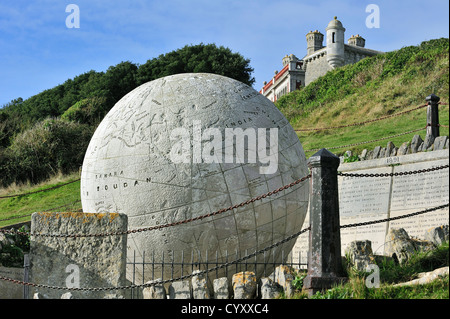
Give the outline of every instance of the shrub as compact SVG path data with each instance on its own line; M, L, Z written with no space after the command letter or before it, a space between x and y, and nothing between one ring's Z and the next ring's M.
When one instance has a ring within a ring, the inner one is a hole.
M91 98L87 98L77 102L62 114L61 119L69 121L87 124L92 125L97 125L102 119L111 107L112 103L109 98L103 97L95 97Z
M19 183L31 182L32 183L37 183L46 179L52 175L60 172L66 174L78 169L81 165L94 128L84 124L64 121L60 119L52 119L48 118L35 124L32 128L25 131L17 135L11 146L4 150L0 155L0 167L1 185L6 186L14 182Z

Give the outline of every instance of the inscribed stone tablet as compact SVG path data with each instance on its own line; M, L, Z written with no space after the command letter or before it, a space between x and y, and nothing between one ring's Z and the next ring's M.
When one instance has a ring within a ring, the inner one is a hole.
M390 177L347 177L339 176L339 192L340 214L340 224L344 225L382 219L388 217L390 195L392 178ZM386 223L379 223L373 225L350 227L341 229L341 235L342 251L345 251L349 243L362 237L371 241L374 252L379 247L383 248L384 238L386 227ZM352 173L362 174L391 173L393 169L390 167L376 168L354 171Z
M401 216L445 204L449 202L449 169L439 170L417 174L405 175L396 177L393 181L393 189L391 201L390 214L391 217ZM410 236L414 236L423 237L424 230L442 225L449 224L448 214L443 213L449 209L447 208L430 212L405 219L394 220L390 222L390 227L397 228L404 228ZM395 172L404 172L420 170L436 167L448 164L448 160L442 160L430 161L419 163L407 164L395 167Z

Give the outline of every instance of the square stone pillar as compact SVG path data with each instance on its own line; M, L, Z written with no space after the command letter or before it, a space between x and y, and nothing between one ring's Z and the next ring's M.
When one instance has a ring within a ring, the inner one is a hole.
M428 96L427 95L426 100L428 105L427 108L427 130L426 135L429 135L433 137L433 140L440 135L439 128L438 102L440 101L440 98L434 94L432 94Z
M30 261L30 283L63 288L61 289L54 289L43 287L30 287L30 298L37 292L44 298L59 299L63 293L71 292L74 299L124 297L126 291L111 289L97 291L89 290L74 290L70 288L108 288L126 286L126 272L127 234L113 234L97 236L83 236L86 235L127 232L127 215L117 213L44 212L32 214L31 221ZM70 235L67 237L62 237L57 235ZM80 235L73 238L72 235Z
M310 296L319 291L331 288L334 285L346 280L342 275L342 267L339 210L338 189L337 169L340 163L339 158L326 149L322 149L309 158L308 165L311 171L310 186L310 222L311 228L309 237L308 273L304 280L304 288L307 289Z

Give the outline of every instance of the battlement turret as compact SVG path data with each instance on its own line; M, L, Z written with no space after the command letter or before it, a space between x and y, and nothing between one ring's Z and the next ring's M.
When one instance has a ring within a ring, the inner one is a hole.
M333 20L329 23L326 29L327 35L326 44L327 42L327 61L333 69L344 65L345 58L344 49L344 37L345 29L340 21L338 21L336 15Z

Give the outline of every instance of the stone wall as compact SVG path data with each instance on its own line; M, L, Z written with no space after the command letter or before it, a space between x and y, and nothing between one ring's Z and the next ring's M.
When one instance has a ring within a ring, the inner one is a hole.
M434 138L427 134L424 140L420 135L414 135L411 141L405 142L399 147L395 146L394 142L389 141L386 146L387 147L378 146L371 150L364 149L358 156L358 159L362 161L367 160L391 157L430 151L448 149L449 147L449 140L448 136L441 136ZM346 155L348 157L352 156L351 152L347 150ZM345 157L341 158L342 161Z
M388 177L352 177L338 176L340 225L352 224L400 216L449 203L449 168L429 172ZM390 228L403 228L412 236L422 237L428 229L442 225L449 224L448 208L445 208L411 217L369 225L345 228L341 228L341 253L345 251L350 242L357 240L370 240L375 254L383 255L385 251L386 235ZM341 163L337 171L344 173L354 173L363 174L408 172L445 165L449 163L449 149L428 152L424 152L399 156L394 156L351 163ZM307 256L308 246L308 232L298 238L292 252L295 263L299 252L303 256ZM309 212L303 226L303 229L309 224Z
M315 80L320 77L324 75L329 71L333 70L332 66L328 63L327 58L327 50L328 49L324 48L320 50L313 53L312 55L305 58L306 65L305 80L305 85L307 85ZM348 45L345 45L344 58L344 65L357 63L359 61L364 58L378 54L379 52L375 51L352 46Z
M147 282L153 285L143 289L143 299L252 299L256 298L267 299L277 298L283 294L288 297L292 296L295 290L294 279L296 275L296 271L292 268L285 265L278 265L270 276L257 280L254 272L250 271L244 271L233 274L232 278L223 277L214 279L212 286L208 285L208 281L204 273L195 270L189 280L175 281L168 286L158 283L162 279L157 279L153 282Z
M52 237L35 235L31 236L30 249L30 282L34 283L60 287L77 287L85 288L126 286L125 276L126 264L127 234L124 235L112 235L96 237L82 237L76 238ZM36 213L32 214L31 233L52 234L98 234L127 231L127 218L126 214L110 213ZM122 297L125 291L115 290L107 290L98 292L90 291L71 291L72 298L105 298L112 294ZM68 291L62 290L39 288L33 288L30 292L30 296L37 294L43 298L60 298L62 294Z
M318 54L313 56L315 57L310 60L308 58L308 62L306 66L305 79L305 85L307 85L315 80L321 76L325 75L328 71L332 70L332 67L328 64L326 55L326 51L324 48L323 53L324 54Z
M13 226L8 226L9 231L4 232L0 232L0 276L20 281L24 280L24 255L28 252L21 250L27 245L23 244L28 240L26 236L14 234L17 231L29 231L28 223L21 223ZM20 299L23 295L23 286L3 280L0 280L0 299ZM23 227L23 230L18 228Z
M9 281L0 280L0 299L23 299L23 286L15 283L7 282ZM17 280L23 281L24 277L24 269L22 268L10 267L6 267L0 266L0 276Z

